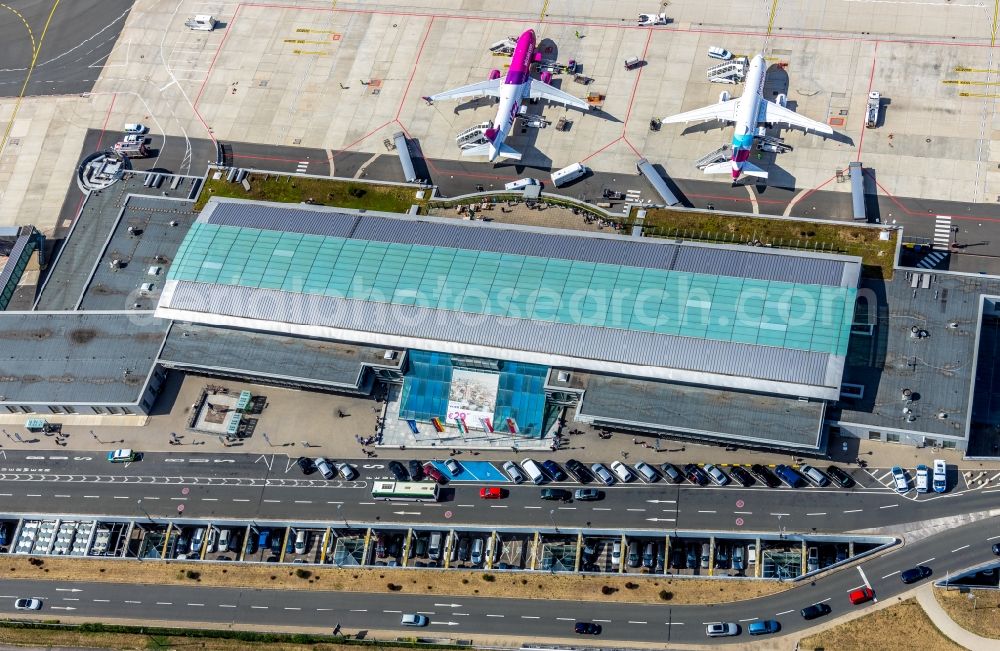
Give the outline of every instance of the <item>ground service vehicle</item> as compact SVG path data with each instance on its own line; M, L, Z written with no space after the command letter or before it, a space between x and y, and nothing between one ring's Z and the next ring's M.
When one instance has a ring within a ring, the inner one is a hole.
M556 171L551 174L551 178L554 185L558 187L568 184L588 173L589 169L580 163L575 163L571 165Z
M881 101L880 93L877 91L872 91L869 93L866 111L866 128L874 128L877 126Z

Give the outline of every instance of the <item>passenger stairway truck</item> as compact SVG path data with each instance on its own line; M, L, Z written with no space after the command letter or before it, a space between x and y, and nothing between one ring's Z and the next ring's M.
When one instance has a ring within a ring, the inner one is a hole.
M866 128L874 128L877 126L881 102L881 97L879 91L871 91L868 97L866 113Z
M724 144L719 148L699 159L695 164L696 168L703 169L710 165L730 159L731 155L731 144Z
M747 57L739 57L729 61L716 65L708 69L707 74L708 81L715 83L720 83L737 84L743 82L748 71L749 63Z
M484 122L468 128L457 135L456 139L456 143L460 149L466 149L478 146L487 142L485 135L486 130L492 126L492 122Z

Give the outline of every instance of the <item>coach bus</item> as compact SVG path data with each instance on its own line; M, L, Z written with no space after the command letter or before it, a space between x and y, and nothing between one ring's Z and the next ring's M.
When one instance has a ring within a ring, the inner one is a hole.
M410 501L436 501L440 500L438 484L433 482L406 482L384 481L375 481L372 490L372 497L376 499Z

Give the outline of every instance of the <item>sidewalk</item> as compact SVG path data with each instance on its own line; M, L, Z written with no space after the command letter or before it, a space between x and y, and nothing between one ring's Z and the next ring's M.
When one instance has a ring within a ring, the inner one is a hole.
M916 596L918 602L935 626L947 637L956 643L972 651L988 651L997 649L1000 644L1000 640L986 638L975 634L959 626L942 607L934 596L932 583L927 583L917 591Z
M203 377L172 374L153 412L141 427L134 424L140 417L102 416L88 417L88 424L70 424L60 415L31 414L62 425L66 446L57 445L56 438L27 432L24 427L25 414L15 422L0 423L0 450L105 451L126 446L144 452L227 454L275 454L322 456L342 459L360 458L368 454L383 459L422 459L447 457L451 447L425 449L361 446L356 437L372 437L385 405L372 399L298 390ZM964 470L1000 470L1000 463L964 462L957 451L921 449L895 444L836 438L829 444L831 459L812 459L787 453L729 449L724 446L621 433L602 440L597 430L570 421L564 430L582 430L581 434L567 435L565 445L554 453L548 449L514 452L508 447L494 450L459 450L459 459L502 460L532 456L563 461L572 457L584 462L623 460L630 464L643 460L650 462L738 464L753 463L796 463L799 458L822 468L833 462L853 469L856 458L863 458L870 468L886 468L898 464L911 469L921 462L930 465L933 458L942 458ZM228 446L219 436L186 430L191 408L207 385L223 385L231 392L246 390L268 399L251 436ZM171 444L171 433L177 433L180 444Z

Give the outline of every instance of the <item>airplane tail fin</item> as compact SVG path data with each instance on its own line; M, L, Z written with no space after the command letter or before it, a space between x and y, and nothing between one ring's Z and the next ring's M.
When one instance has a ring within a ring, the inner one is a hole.
M704 174L729 174L732 170L732 163L728 160L719 162L708 165L703 168Z
M747 161L743 163L742 172L747 175L759 178L766 179L768 178L768 172Z

